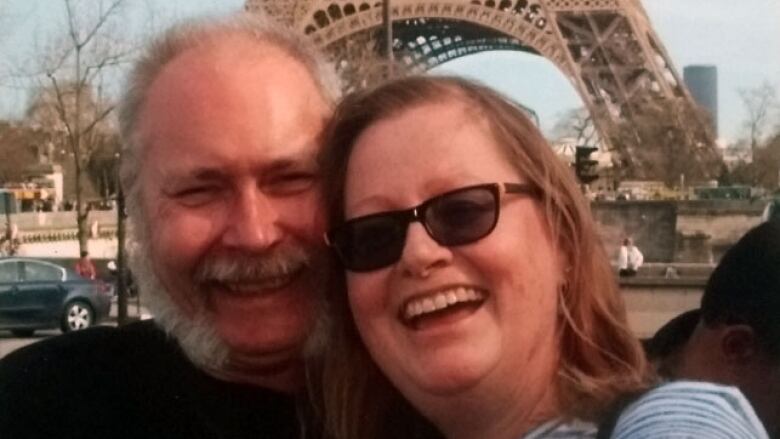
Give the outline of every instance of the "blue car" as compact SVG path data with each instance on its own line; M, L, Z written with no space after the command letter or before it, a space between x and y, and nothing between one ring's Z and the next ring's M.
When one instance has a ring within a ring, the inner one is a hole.
M108 284L98 280L85 279L72 270L53 263L27 258L9 257L0 259L0 329L10 330L16 336L29 336L39 329L60 328L64 333L87 328L107 317L110 311L113 292L113 288Z

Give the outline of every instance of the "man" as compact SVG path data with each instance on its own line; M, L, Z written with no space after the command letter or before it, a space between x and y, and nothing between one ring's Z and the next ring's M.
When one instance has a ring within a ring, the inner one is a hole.
M300 436L293 395L303 387L302 346L313 325L326 270L317 162L320 136L336 97L336 86L325 65L291 32L257 18L242 16L223 22L178 26L152 45L133 71L119 115L125 142L121 173L134 238L130 246L131 266L156 320L116 328L97 328L44 341L10 354L0 364L0 436L11 438L41 437L280 438Z
M738 387L752 405L771 437L780 437L780 318L780 222L766 222L751 230L727 251L709 279L702 297L700 310L689 312L674 321L658 332L651 344L659 345L658 340L670 337L662 335L675 333L672 349L665 353L660 365L669 377L709 381ZM697 316L698 323L692 331L684 328L692 325L678 323ZM679 330L671 329L679 325Z
M643 263L643 255L639 249L635 246L630 238L625 238L619 250L618 261L619 277L628 277L635 276Z
M97 273L96 267L89 257L89 253L86 251L81 251L80 258L75 265L75 271L81 276L87 279L91 279L92 280L96 279Z

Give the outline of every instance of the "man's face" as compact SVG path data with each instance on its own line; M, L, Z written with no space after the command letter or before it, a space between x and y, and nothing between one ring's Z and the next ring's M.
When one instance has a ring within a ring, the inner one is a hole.
M166 66L149 89L139 124L144 148L139 181L152 269L175 305L186 318L206 320L229 349L231 360L250 368L272 367L278 362L296 358L313 321L313 315L321 286L323 217L320 210L320 190L315 157L319 148L319 138L330 109L306 69L275 47L253 43L241 37L225 38L213 45L185 51Z

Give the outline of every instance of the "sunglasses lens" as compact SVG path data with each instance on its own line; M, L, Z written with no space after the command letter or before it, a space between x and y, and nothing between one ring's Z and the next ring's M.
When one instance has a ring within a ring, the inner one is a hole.
M390 214L368 217L346 223L333 237L334 244L346 268L352 271L368 271L377 269L391 264L398 260L404 246L406 223Z
M391 265L400 259L405 243L408 224L416 218L414 211L422 214L421 220L430 236L441 245L453 246L471 243L484 237L492 231L496 224L498 216L498 186L490 184L462 189L435 197L415 208L404 211L387 212L354 219L335 230L329 236L330 242L334 246L344 265L349 271L360 272L371 271Z
M433 200L426 210L424 221L433 238L442 245L452 246L470 243L480 239L492 231L497 221L497 193L489 187L476 187L448 194Z

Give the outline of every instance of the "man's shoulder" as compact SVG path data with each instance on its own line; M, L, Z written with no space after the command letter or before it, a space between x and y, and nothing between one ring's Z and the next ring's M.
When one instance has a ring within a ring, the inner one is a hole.
M289 396L261 388L218 380L197 369L165 334L150 322L142 322L119 328L97 328L51 338L16 351L0 361L0 437L35 438L53 436L64 438L134 437L183 437L196 438L237 437L297 437L297 420L294 400Z
M737 388L712 383L691 381L677 381L662 385L648 392L632 404L628 406L618 420L613 438L640 438L667 437L670 433L678 434L682 437L717 437L750 438L768 438L766 431L748 401ZM685 436L686 432L693 436Z
M84 435L88 428L103 435L125 424L124 418L137 419L148 393L146 388L157 389L165 384L155 377L154 371L162 368L168 358L177 358L165 353L166 348L171 350L164 334L150 322L139 322L120 328L98 327L50 338L19 349L0 360L0 431L9 433L11 437L28 438L56 435L63 437L99 437ZM63 433L68 429L72 434Z
M168 341L164 333L155 326L152 321L135 323L121 328L99 327L53 337L21 348L9 354L0 361L0 403L14 395L18 395L65 391L76 391L86 382L92 387L101 386L108 388L116 388L126 384L131 375L141 373L175 354L175 345Z
M41 371L49 374L71 369L77 369L81 371L111 362L121 361L134 350L156 348L165 343L165 335L150 321L131 324L121 328L102 326L53 337L21 348L9 354L0 361L0 385L12 374L15 379L36 371Z

